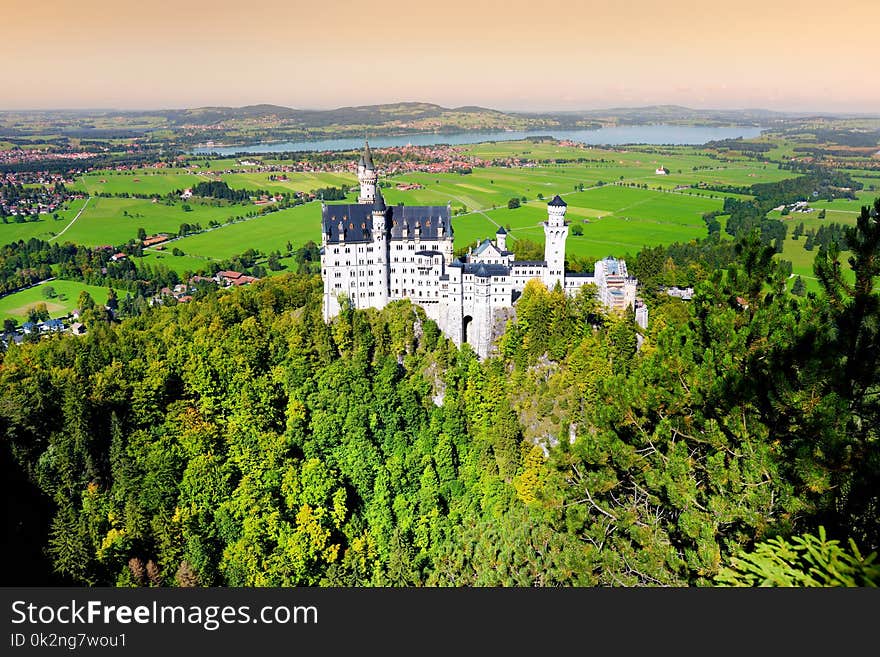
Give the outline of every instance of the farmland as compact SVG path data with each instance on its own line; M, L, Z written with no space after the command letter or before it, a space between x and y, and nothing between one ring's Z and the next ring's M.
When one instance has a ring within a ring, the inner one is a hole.
M106 304L108 296L108 289L75 281L62 280L56 279L4 297L0 299L0 320L11 319L21 322L25 320L30 309L40 303L45 303L51 317L55 318L67 316L72 310L76 308L79 295L83 290L88 291L97 304ZM51 286L57 294L53 299L45 298L44 293L47 286ZM126 294L117 290L117 295L121 298Z
M69 202L67 209L59 211L57 220L51 215L39 215L39 220L34 222L15 223L12 219L8 219L8 223L0 223L0 244L6 244L20 240L27 240L33 238L48 240L63 230L85 205L85 199L76 199Z
M871 192L858 192L858 200L838 199L831 201L817 201L810 204L816 211L809 213L795 213L782 217L778 211L769 212L769 217L784 220L789 228L783 252L780 257L792 262L792 270L795 275L799 275L804 279L808 290L818 291L819 284L814 275L813 265L818 249L808 251L804 248L805 238L794 239L792 233L798 224L803 223L805 231L818 230L821 226L836 223L854 226L862 205L870 205L878 194ZM826 218L818 219L818 210L826 210ZM851 269L845 265L844 272L850 275ZM846 261L846 254L843 254L842 260Z
M648 146L613 149L532 140L515 142L489 142L461 147L462 153L497 165L471 168L470 173L430 173L417 170L379 178L388 205L451 205L456 247L462 249L494 235L499 225L508 229L510 244L522 239L543 244L542 222L546 217L546 203L557 193L568 203L567 221L584 229L582 235L569 234L567 256L589 261L610 255L631 257L643 247L705 237L704 213L721 210L725 196L739 196L702 186L744 188L759 182L774 182L798 175L771 162L732 153L723 154L697 147ZM311 202L263 215L258 206L210 199L179 199L175 193L204 181L221 180L233 189L265 190L271 193L308 193L324 187L355 188L357 178L340 164L327 171L286 171L282 174L256 170L256 164L244 159L197 157L176 166L95 171L76 178L73 187L91 196L84 212L72 223L86 200L71 201L55 220L48 214L33 222L0 224L0 243L35 237L92 246L119 246L136 239L139 230L176 236L183 224L199 225L204 231L171 241L160 249L148 248L137 262L168 267L180 274L206 269L213 262L229 259L251 248L264 254L299 247L310 240L320 242L320 202ZM814 202L813 207L826 209L826 222L853 223L861 204L870 202L874 194L863 191L857 201ZM790 228L783 254L812 289L812 261L815 253L803 250L803 242L792 240ZM788 218L790 227L803 220L807 229L820 225L815 213ZM380 170L394 155L377 150L374 156ZM254 157L264 165L290 164L290 161ZM877 183L875 172L864 170L865 183ZM509 200L518 198L521 207L508 209ZM791 143L780 140L780 148L791 149ZM357 194L349 193L345 202L354 202Z

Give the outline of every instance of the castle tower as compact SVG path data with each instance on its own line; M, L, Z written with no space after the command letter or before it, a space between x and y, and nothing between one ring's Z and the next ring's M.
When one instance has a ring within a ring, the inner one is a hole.
M381 309L389 302L389 251L387 221L387 207L380 191L377 187L372 209L372 242L374 258L368 260L368 264L373 295L370 301L370 305Z
M375 198L377 183L377 174L373 162L370 148L368 143L365 139L365 149L358 164L358 179L360 186L360 194L358 200L358 204L372 204Z
M506 251L506 241L507 231L501 226L499 226L496 232L496 239L495 244L497 248L501 251Z
M564 288L564 278L565 248L568 231L568 227L565 218L567 204L557 194L548 204L548 219L543 224L545 235L545 259L547 263L544 278L545 285L552 290L558 282Z

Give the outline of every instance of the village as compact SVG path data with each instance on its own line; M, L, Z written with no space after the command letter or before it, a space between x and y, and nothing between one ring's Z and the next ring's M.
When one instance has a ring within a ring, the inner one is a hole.
M14 217L13 221L23 222L28 217L56 213L68 200L84 198L81 193L72 193L64 186L73 184L73 179L66 175L44 172L28 172L24 173L0 173L0 216L5 224L9 222L8 217Z

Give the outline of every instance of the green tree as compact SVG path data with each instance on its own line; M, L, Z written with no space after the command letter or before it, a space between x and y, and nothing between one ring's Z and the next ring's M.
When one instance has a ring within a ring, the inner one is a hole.
M825 587L880 587L880 564L876 563L877 555L876 551L864 557L851 538L847 550L836 540L829 540L826 535L825 528L820 526L818 535L808 534L796 536L789 540L777 537L758 544L752 552L742 553L732 558L730 564L721 569L716 577L716 582L725 586Z
M87 290L83 290L79 293L77 304L80 311L83 312L95 308L96 304Z
M28 309L28 321L34 323L42 322L49 319L50 315L46 305L44 302L40 302Z

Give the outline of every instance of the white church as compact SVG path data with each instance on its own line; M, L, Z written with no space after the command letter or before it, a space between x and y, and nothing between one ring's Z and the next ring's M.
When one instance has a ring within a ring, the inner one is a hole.
M548 218L543 224L545 236L545 260L520 261L507 249L505 228L499 226L494 241L485 240L460 258L454 258L451 206L387 206L377 185L377 173L368 143L358 165L360 193L357 204L322 204L322 243L323 311L325 322L338 315L346 297L354 308L382 308L391 301L407 299L423 308L427 314L455 344L469 343L480 357L487 357L507 318L514 314L515 303L529 280L538 278L551 290L558 284L567 294L574 295L586 284L596 284L598 298L611 310L635 309L637 324L647 325L647 308L636 299L637 281L628 275L625 261L609 257L595 263L593 274L565 272L564 265L568 226L565 220L566 204L557 194L548 204Z

